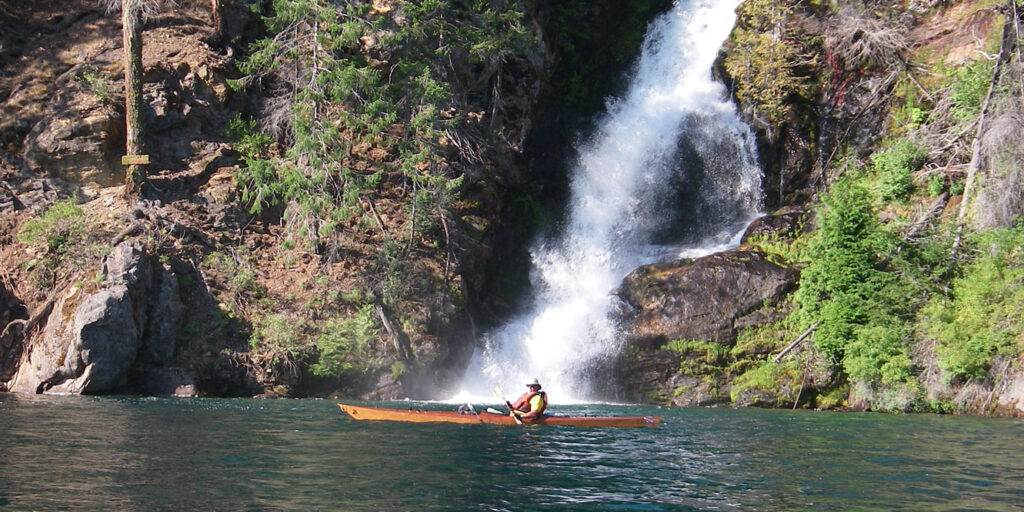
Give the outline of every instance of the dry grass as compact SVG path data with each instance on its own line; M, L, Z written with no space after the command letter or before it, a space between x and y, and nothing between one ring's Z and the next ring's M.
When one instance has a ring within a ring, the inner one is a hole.
M97 0L100 6L106 9L108 14L121 11L125 4L130 5L136 16L140 16L144 20L151 18L158 14L161 10L176 6L176 0Z
M826 44L837 63L847 71L854 71L864 68L880 67L889 70L902 68L905 62L904 55L908 48L908 40L903 28L893 25L890 21L876 17L859 8L846 6L830 19L825 31Z

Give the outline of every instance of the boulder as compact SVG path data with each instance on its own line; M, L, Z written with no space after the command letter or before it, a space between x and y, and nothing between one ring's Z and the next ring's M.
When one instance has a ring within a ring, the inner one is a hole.
M760 251L734 250L696 259L688 259L643 266L628 275L616 293L626 306L621 321L631 343L652 349L675 339L712 340L728 346L734 344L739 330L747 326L760 324L773 319L767 312L793 289L799 277L798 270L773 263Z
M756 219L749 224L742 237L742 243L747 243L751 237L785 236L795 236L805 229L805 223L808 218L808 213L804 208L786 206L771 214Z
M148 373L146 379L146 394L154 396L193 397L198 396L198 391L194 378L186 369L178 367L170 367L166 368L160 368Z
M622 302L619 320L627 338L627 346L614 363L615 381L620 384L619 395L634 401L667 403L678 406L714 405L729 402L729 379L724 370L725 361L701 349L701 343L734 346L738 334L743 328L770 323L786 313L778 306L795 286L799 275L797 270L772 263L761 252L738 249L697 259L688 259L639 267L627 276L616 293ZM695 348L681 352L665 347L671 340L695 340Z
M9 386L14 392L92 394L112 392L124 386L132 369L140 364L150 365L156 375L147 385L154 394L195 395L191 378L178 371L161 378L160 369L173 359L178 332L182 321L184 307L177 291L177 278L135 243L125 242L116 246L103 262L104 279L98 290L87 290L77 286L70 287L55 303L42 334L29 341L24 351L21 363Z

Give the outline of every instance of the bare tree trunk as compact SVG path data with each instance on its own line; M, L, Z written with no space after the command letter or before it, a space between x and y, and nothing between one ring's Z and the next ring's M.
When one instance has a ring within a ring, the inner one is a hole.
M964 189L957 218L957 230L951 253L951 265L955 264L959 250L962 244L967 216L969 209L977 173L979 169L981 160L980 151L981 145L980 140L984 133L986 118L994 92L998 84L1003 64L1008 58L1008 53L1010 37L1010 20L1004 24L1001 48L996 61L988 90L981 107L974 140L971 145L972 151L972 156L968 166Z
M126 137L126 154L129 158L135 155L144 155L141 115L143 105L142 82L142 47L140 11L139 4L142 0L122 0L122 16L123 28ZM129 201L138 198L146 181L146 171L142 164L129 160L126 170L124 195Z
M211 10L214 36L214 42L220 45L223 41L223 22L221 14L222 0L212 0Z

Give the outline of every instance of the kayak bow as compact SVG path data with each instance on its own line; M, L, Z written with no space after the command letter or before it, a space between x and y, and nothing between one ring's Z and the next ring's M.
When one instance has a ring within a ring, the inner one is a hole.
M505 414L494 414L487 412L480 412L473 414L462 414L452 411L430 411L414 409L393 409L353 405L338 403L339 408L355 420L386 421L421 423L491 424L508 425L516 425L515 419ZM662 417L603 417L546 415L529 425L549 425L579 427L655 427L662 421Z

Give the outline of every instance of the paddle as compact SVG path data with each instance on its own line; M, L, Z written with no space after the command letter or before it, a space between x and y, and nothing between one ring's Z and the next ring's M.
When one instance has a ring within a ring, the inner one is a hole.
M515 421L517 425L523 425L522 420L515 414L513 410L512 405L503 395L503 391L500 385L496 385L493 390L494 394L502 400L506 405L509 409L509 414Z

